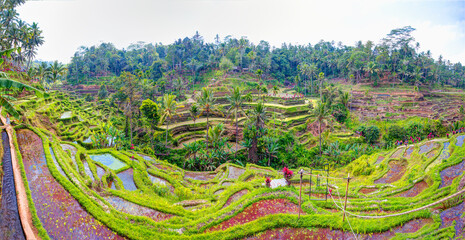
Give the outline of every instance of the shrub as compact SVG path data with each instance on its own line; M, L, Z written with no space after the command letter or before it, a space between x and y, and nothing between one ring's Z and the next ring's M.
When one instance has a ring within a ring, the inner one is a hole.
M370 175L373 170L373 168L368 162L369 159L367 155L363 155L363 156L359 158L354 161L348 166L348 170L350 171L353 176L368 175Z
M389 127L388 130L387 134L383 137L387 142L395 141L396 140L404 140L406 136L405 134L405 130L404 128L397 125L393 125Z
M380 135L379 128L376 126L370 126L365 130L364 135L366 139L367 143L375 143L378 139Z

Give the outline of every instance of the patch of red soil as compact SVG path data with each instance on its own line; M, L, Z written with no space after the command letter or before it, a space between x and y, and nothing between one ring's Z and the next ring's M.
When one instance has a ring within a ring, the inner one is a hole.
M462 161L462 162L453 166L447 168L441 171L440 176L441 174L441 183L439 187L440 188L445 187L451 185L453 180L457 177L461 175L465 170L465 161Z
M185 178L187 178L195 180L200 180L207 181L213 179L216 175L215 173L205 172L192 172L186 171L184 177Z
M404 157L408 159L408 157L409 159L413 151L414 147L409 147L406 151L404 155Z
M224 208L228 207L232 202L236 201L249 192L248 191L247 189L246 189L244 189L235 193L231 196L230 197L226 202L223 207Z
M168 166L161 164L154 164L153 166L156 168L167 171L172 171L172 168Z
M434 142L429 142L421 146L420 147L419 154L422 154L427 152L434 148L439 147L439 144L438 144Z
M389 157L392 158L399 158L401 153L402 153L403 149L404 148L401 148L397 150Z
M376 164L380 164L385 158L386 157L380 156L376 159L378 160L374 163Z
M408 190L403 192L396 195L394 196L397 197L414 197L421 193L421 192L427 188L428 188L428 184L424 181L422 181L417 183L414 186Z
M437 155L438 150L433 150L428 153L426 155L427 158L432 158Z
M455 220L455 226L456 236L454 237L462 236L465 234L464 230L465 222L464 211L465 213L465 202L462 202L462 203L454 207L447 209L440 213L441 223L441 228L443 228L448 227L453 225Z
M270 200L264 200L254 203L243 211L235 216L207 230L207 232L215 231L220 230L224 230L233 226L247 223L268 215L275 214L283 213L288 214L298 214L300 208L295 204L286 199L272 199ZM305 214L302 210L300 214Z
M271 239L276 240L299 239L354 239L354 234L350 231L332 230L328 228L313 229L301 228L279 228L275 229L269 230L250 237L244 239L251 240L262 240ZM416 219L418 220L413 220L406 223L401 226L397 227L392 230L380 233L366 234L357 234L357 239L388 239L394 237L396 233L412 233L417 231L427 224L433 223L433 219Z
M368 194L376 191L379 189L373 188L361 188L359 191L359 193Z
M319 125L318 121L314 121L314 122L308 125L307 130L308 131L314 136L318 136L319 134ZM326 125L323 121L321 124L321 132L324 132L326 128L327 124Z
M81 206L79 202L60 185L51 174L47 166L43 145L39 136L30 130L23 129L17 131L17 136L20 152L23 158L24 167L31 192L32 199L36 208L38 217L48 234L52 239L77 239L85 236L89 239L123 239L106 226L95 219Z
M398 181L404 174L406 170L406 166L405 166L399 161L392 161L390 162L389 163L390 169L383 177L379 179L374 181L377 184L384 183L392 183Z

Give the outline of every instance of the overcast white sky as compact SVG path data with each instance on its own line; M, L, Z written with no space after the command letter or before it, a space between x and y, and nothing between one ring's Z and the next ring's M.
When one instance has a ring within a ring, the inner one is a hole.
M38 59L47 60L57 60L68 63L79 46L90 46L105 42L113 42L117 48L126 48L129 44L139 41L168 44L179 38L192 37L197 30L207 42L213 42L215 34L219 34L220 38L230 35L237 37L246 36L254 43L265 40L278 47L283 43L314 44L322 39L352 45L359 40L366 41L371 40L376 43L393 29L409 25L417 29L413 34L423 51L430 50L435 58L442 54L446 59L465 64L465 0L43 0L41 1L29 1L17 9L21 18L29 23L38 22L45 38L45 43L38 49Z

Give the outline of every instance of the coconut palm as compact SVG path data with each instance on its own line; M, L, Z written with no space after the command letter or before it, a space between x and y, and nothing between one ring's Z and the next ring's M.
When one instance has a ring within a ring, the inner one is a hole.
M264 87L263 85L262 90L263 94L262 96L262 100L263 102L266 95L267 93L268 95L268 90L265 85Z
M49 69L50 73L50 78L52 82L55 82L59 77L63 76L66 71L66 67L62 64L57 61L54 61L52 65L51 65Z
M278 90L279 90L277 86L276 85L274 86L273 87L272 91L274 96L276 96L278 94Z
M177 103L175 100L176 96L174 95L169 94L165 94L162 99L162 114L161 121L167 122L166 123L165 146L166 144L167 146L167 140L169 128L169 126L171 119L176 113L176 111L178 107Z
M276 157L276 155L278 152L280 148L279 142L278 142L276 138L271 138L271 137L266 139L266 150L269 156L268 165L269 166L270 166L272 158Z
M320 158L322 154L321 145L322 147L321 138L321 123L326 120L326 119L329 115L329 110L324 103L320 102L319 102L312 112L315 117L316 117L316 121L318 121L319 127L319 142Z
M350 100L350 96L348 92L344 92L340 97L341 104L343 104L347 109L348 107L348 105Z
M259 161L258 160L257 152L258 150L258 138L259 138L258 134L265 124L266 118L266 108L262 102L259 102L253 109L251 113L249 118L251 121L255 126L257 132L256 133L253 138L251 143L251 147L249 149L249 159L251 159L255 162Z
M196 120L200 115L198 107L196 104L193 104L189 110L189 113L194 123L194 128L195 126L195 122Z
M236 132L236 137L235 135L236 143L236 150L235 157L237 156L238 146L238 116L237 116L239 111L242 110L242 105L244 101L244 99L242 96L242 92L239 87L233 87L232 91L230 91L230 95L228 97L228 101L230 102L231 106L228 111L234 111L235 120Z
M203 112L206 112L207 116L207 123L206 142L207 142L206 146L207 154L208 152L208 144L209 120L209 115L211 112L215 112L216 108L213 104L217 101L214 97L213 90L205 87L203 87L200 94L198 97L197 102L200 106L201 107Z

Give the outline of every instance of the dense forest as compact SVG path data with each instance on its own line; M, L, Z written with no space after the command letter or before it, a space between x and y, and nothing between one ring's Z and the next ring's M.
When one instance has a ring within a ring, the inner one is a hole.
M430 51L424 52L419 52L419 44L412 36L413 28L408 26L393 30L377 44L371 41L364 42L360 41L353 46L347 46L340 43L321 41L314 45L300 45L284 44L279 48L271 47L267 41L261 41L256 45L244 37L239 39L227 35L221 42L218 34L214 43L206 43L201 36L197 33L191 38L180 39L169 45L139 43L130 45L127 49L117 49L112 43L103 43L98 46L82 47L77 51L68 67L67 81L71 84L84 84L93 83L98 77L113 76L119 76L122 71L127 71L137 75L141 75L159 85L162 81L169 87L174 86L174 80L180 77L184 81L198 81L199 73L214 70L221 70L219 74L231 71L254 72L258 69L263 70L263 75L276 79L281 83L287 85L296 84L300 92L317 92L313 81L318 78L321 71L326 77L351 79L355 82L367 81L377 87L379 79L387 79L391 81L400 81L416 86L440 84L450 84L457 87L464 88L465 68L461 63L452 63L441 56L437 60L433 59Z

